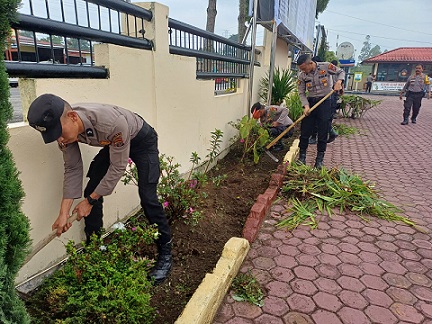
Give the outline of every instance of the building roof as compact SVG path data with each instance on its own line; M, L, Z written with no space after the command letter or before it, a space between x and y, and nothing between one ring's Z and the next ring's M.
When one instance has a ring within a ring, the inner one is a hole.
M395 62L408 63L432 63L432 47L402 47L378 55L367 59L361 63L391 63Z

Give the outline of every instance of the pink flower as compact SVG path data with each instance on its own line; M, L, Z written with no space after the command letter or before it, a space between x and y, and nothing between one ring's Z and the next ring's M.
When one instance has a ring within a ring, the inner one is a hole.
M244 143L246 141L244 139L240 139L240 143Z
M195 212L194 211L194 210L191 206L189 209L190 214L191 213Z
M190 180L190 188L195 188L197 186L198 182L196 179L192 179L194 180Z
M128 158L128 164L131 165L132 165L133 162L131 158Z
M136 231L136 227L132 227L131 231L132 229L132 231Z
M169 206L169 202L168 201L164 201L166 202L163 202L163 207L166 208Z

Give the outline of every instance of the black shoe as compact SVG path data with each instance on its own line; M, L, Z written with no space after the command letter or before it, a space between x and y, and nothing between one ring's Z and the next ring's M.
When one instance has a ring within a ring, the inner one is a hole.
M401 122L401 125L407 125L408 123L408 118L406 118L406 120L405 118L403 122Z
M317 155L315 163L314 168L319 170L323 168L324 164L323 166L323 161L325 152L318 152Z
M299 157L296 162L299 165L305 165L306 163L306 152L302 152L302 150L299 154Z
M332 142L338 137L338 133L332 128L330 132L329 131L329 136L327 142L327 143L331 143Z
M168 276L171 270L172 266L171 243L171 241L163 245L158 246L159 255L157 261L155 265L149 274L149 279L153 279L156 285L162 283Z
M416 124L416 119L412 119L412 123L415 124Z

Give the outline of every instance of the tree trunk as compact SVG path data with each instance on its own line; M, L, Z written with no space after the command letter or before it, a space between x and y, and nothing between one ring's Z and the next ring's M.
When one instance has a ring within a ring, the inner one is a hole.
M247 19L248 15L248 0L239 0L239 7L238 26L238 40L239 44L242 41L247 29L245 23Z
M216 4L217 0L209 0L208 4L207 13L207 19L206 30L210 32L214 33L215 27L215 20L217 12L216 8Z

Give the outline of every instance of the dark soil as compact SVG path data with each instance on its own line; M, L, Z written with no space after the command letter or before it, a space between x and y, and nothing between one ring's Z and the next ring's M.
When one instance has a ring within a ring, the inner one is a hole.
M206 273L211 272L219 259L225 243L232 237L241 237L244 223L258 195L264 192L268 187L271 175L277 168L279 164L275 162L263 153L259 162L255 164L249 159L241 164L240 160L242 153L240 146L235 145L226 157L220 161L209 173L208 179L220 175L227 175L225 179L218 188L210 181L203 189L208 195L199 209L202 213L203 217L196 226L186 225L181 221L177 221L172 224L174 266L168 279L160 285L155 288L152 304L158 311L158 317L154 323L174 323L203 279ZM282 140L286 147L282 152L271 152L282 161L292 142L292 138Z

